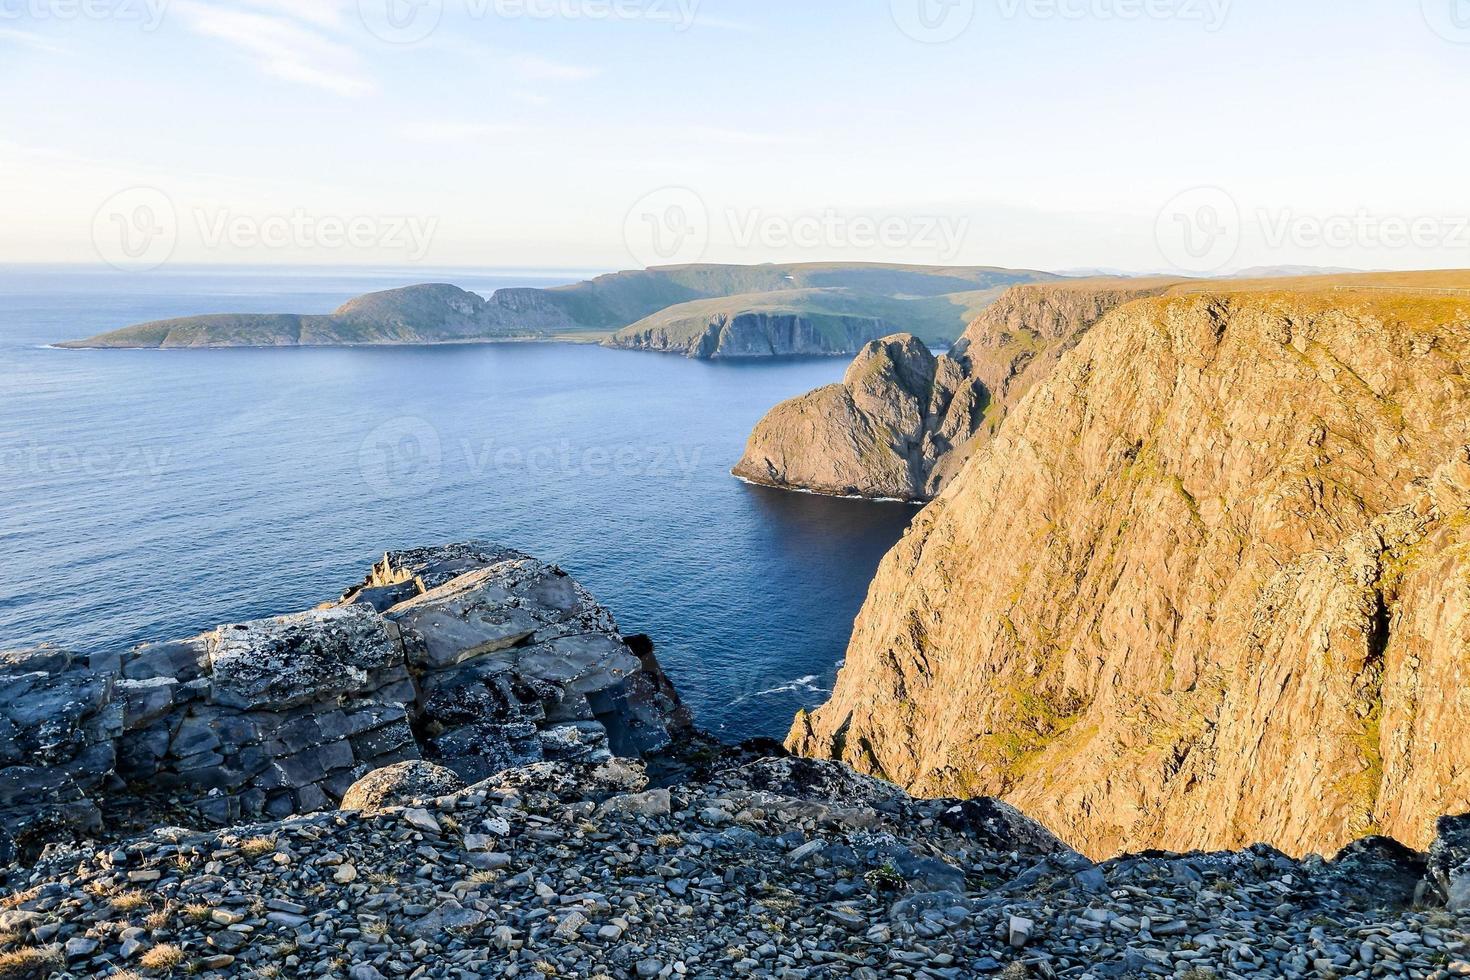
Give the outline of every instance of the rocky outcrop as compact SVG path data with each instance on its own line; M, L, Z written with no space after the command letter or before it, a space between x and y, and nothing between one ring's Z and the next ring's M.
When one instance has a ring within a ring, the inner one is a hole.
M363 774L395 763L428 758L468 782L542 759L600 760L659 752L691 724L644 637L624 638L610 614L560 569L507 549L471 544L391 553L340 601L305 613L224 626L189 640L143 646L120 656L85 657L48 647L0 654L0 764L0 861L59 837L97 833L106 810L122 823L177 811L218 823L317 811L336 804Z
M934 356L922 343L910 335L894 335L867 344L847 371L843 383L825 387L777 406L762 420L749 439L744 456L733 472L737 477L763 485L801 488L828 494L917 500L925 498L928 475L936 460L952 449L956 439L968 438L983 407L983 391L963 378L955 360Z
M271 314L220 314L186 317L140 324L87 339L57 345L68 348L168 348L342 346L443 343L543 336L580 328L569 312L538 290L500 290L489 300L449 284L423 284L369 294L351 300L329 315Z
M653 324L635 324L617 333L606 345L626 349L679 354L699 360L784 356L829 356L850 354L888 331L883 321L878 317L842 314L757 311L736 311L688 320L678 318Z
M1470 305L1446 293L1299 287L1292 291L1219 292L1137 300L1106 315L1012 411L995 436L885 560L861 614L832 700L794 725L789 744L801 753L842 759L922 793L1000 795L1092 855L1139 848L1219 848L1265 841L1291 853L1329 851L1373 831L1421 848L1434 836L1434 818L1470 807L1470 740L1463 719L1470 626L1465 584L1470 575L1470 387L1462 368L1470 354Z
M876 370L873 346L863 350L843 384L820 389L777 406L756 426L735 475L770 486L870 497L925 501L937 494L993 434L1011 407L1035 384L1047 376L1059 360L1109 310L1140 297L1161 294L1178 280L1078 280L1011 287L971 324L947 356L932 357L912 383L883 381L867 385L861 399L854 397L854 384ZM877 352L916 361L919 355L900 350L889 337Z
M57 853L30 870L0 869L7 896L0 914L7 976L104 977L126 963L149 975L341 977L444 976L861 978L1092 977L1448 977L1462 975L1470 916L1442 908L1425 875L1425 856L1380 840L1365 840L1332 859L1293 860L1264 846L1235 853L1150 854L1094 863L1057 842L1041 827L998 801L919 800L833 763L768 758L745 763L726 755L713 762L710 775L642 790L649 778L637 761L591 766L551 762L510 770L466 789L403 797L398 805L208 832L164 828L134 839Z
M485 298L449 284L422 284L372 293L349 301L331 314L213 314L144 323L57 346L72 348L147 348L277 346L343 346L448 343L606 334L666 311L663 323L681 319L685 336L703 333L709 317L695 329L682 305L741 295L746 301L735 310L720 302L726 313L804 313L802 322L743 323L732 328L727 356L757 356L763 336L771 345L818 346L835 344L844 331L860 329L860 320L899 314L915 333L928 328L948 342L962 330L968 313L1000 286L1055 278L1045 273L984 267L933 267L852 263L793 264L673 266L614 273L563 287L502 289ZM837 308L771 310L802 292L846 299ZM850 353L883 330L876 330L840 349L810 351L814 353Z

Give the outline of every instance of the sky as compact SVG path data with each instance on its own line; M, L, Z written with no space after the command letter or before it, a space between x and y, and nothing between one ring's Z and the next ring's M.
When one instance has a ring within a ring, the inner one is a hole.
M870 261L1223 274L1266 264L1376 269L1470 267L1469 0L0 0L0 263L106 263L135 272L182 264L618 269L677 262Z

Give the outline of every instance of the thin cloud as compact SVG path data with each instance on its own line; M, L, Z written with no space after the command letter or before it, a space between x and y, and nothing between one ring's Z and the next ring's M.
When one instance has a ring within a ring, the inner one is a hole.
M692 136L703 141L733 145L758 146L785 145L797 142L794 138L780 134L705 126L695 127L690 131Z
M0 28L0 42L11 41L41 51L54 54L61 54L66 53L66 49L45 38L24 31L8 28Z
M354 97L369 94L377 87L363 72L358 54L348 46L323 36L294 17L255 11L221 8L193 0L176 0L173 8L191 31L228 43L257 65L258 69L276 78L324 89L343 96ZM278 8L274 0L253 0L257 8ZM329 7L318 11L311 19L319 24Z
M397 131L399 137L413 142L434 143L462 143L484 138L510 135L519 131L519 127L503 124L448 120L432 120L405 125Z
M568 64L532 55L516 55L509 59L508 65L524 78L531 81L562 82L571 82L584 81L595 77L599 71L589 66Z

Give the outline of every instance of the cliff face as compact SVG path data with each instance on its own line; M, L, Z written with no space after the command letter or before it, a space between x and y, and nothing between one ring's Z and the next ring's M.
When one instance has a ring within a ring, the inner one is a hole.
M680 354L699 359L849 354L886 332L882 319L869 316L810 312L790 312L757 310L714 314L707 317L663 319L656 323L634 324L615 335L607 344L619 348Z
M1136 280L1085 280L1011 288L971 324L950 352L965 377L983 393L983 415L970 424L971 437L961 439L931 467L925 492L932 497L951 481L971 456L992 437L1009 411L1031 387L1048 377L1060 359L1106 314L1121 305L1143 297L1159 295L1177 284L1178 280L1140 279ZM960 432L964 420L956 420L951 427Z
M801 487L823 493L912 500L924 498L928 474L936 459L952 447L955 436L968 437L984 395L963 379L957 364L945 356L937 358L919 341L910 335L894 335L865 345L840 382L776 406L758 425L734 474L751 482L780 487Z
M821 389L777 406L756 426L735 475L767 485L825 492L921 501L935 496L994 432L1009 409L1029 388L1050 373L1060 358L1108 311L1131 300L1165 291L1175 280L1081 280L1011 287L972 323L948 355L934 359L924 349L925 376L912 382L869 385L861 399L853 397L853 381L873 369L873 347L863 350L844 384ZM888 350L896 354L899 348L885 340Z
M1263 840L1292 852L1331 849L1363 833L1382 832L1419 846L1429 842L1435 817L1470 805L1470 731L1461 723L1470 664L1466 588L1470 583L1470 385L1462 370L1470 348L1470 301L1450 295L1326 290L1178 296L1140 300L1110 312L1014 409L993 440L920 518L879 570L831 701L794 725L789 744L801 753L839 758L927 794L999 793L1090 854L1149 847L1210 848Z

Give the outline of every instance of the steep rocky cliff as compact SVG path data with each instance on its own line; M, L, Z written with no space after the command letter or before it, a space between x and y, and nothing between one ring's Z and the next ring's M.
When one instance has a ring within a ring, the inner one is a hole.
M1178 280L1076 280L1017 286L1003 292L969 327L947 356L932 358L914 384L885 382L868 386L863 398L854 398L853 379L873 370L872 348L863 351L844 385L820 389L774 407L753 431L743 458L734 471L737 476L771 486L917 501L933 498L994 431L1009 409L1029 388L1047 375L1066 351L1107 312L1124 302L1165 291Z
M0 653L0 863L53 841L171 815L217 823L318 811L339 801L355 779L390 763L428 757L472 782L514 765L550 759L637 757L664 749L692 724L643 637L622 637L611 615L563 571L515 551L477 543L390 553L342 600L308 612L221 627L189 640L144 645L121 655L79 655L49 646Z
M1382 832L1417 846L1429 842L1435 817L1470 805L1470 732L1462 723L1469 669L1470 383L1470 293L1305 283L1283 291L1204 292L1134 301L1108 314L1017 405L987 445L885 560L862 612L831 702L798 718L788 744L802 753L840 758L926 794L999 793L1090 854L1146 847L1229 847L1261 839L1293 853L1331 849L1367 832Z
M733 471L737 477L764 485L802 488L829 494L919 500L925 496L928 475L937 459L952 448L954 439L968 437L983 395L963 378L956 361L934 355L917 339L904 333L868 343L847 370L844 380L776 406L760 423L751 435L743 458Z
M875 316L794 309L746 309L734 307L716 313L684 312L680 308L623 329L605 343L609 346L626 349L678 354L697 359L726 359L781 356L824 356L849 354L886 332L884 322Z

